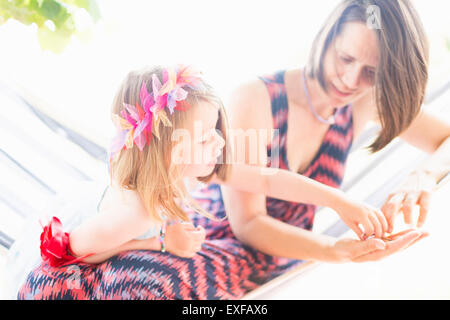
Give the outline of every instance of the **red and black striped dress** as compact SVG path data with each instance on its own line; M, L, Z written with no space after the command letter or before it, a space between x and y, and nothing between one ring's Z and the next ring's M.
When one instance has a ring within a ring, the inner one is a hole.
M264 254L240 242L233 234L227 220L213 221L193 213L191 217L195 225L202 225L208 234L200 252L193 258L181 258L170 254L151 251L132 251L124 252L98 265L80 264L58 268L42 264L30 273L18 293L18 299L239 299L246 293L267 281L285 272L303 261L275 257ZM334 187L340 187L344 173L344 165L352 143L353 135L352 107L349 105L336 111L336 123L330 126L317 153L303 175ZM288 105L284 80L284 70L273 75L261 77L270 95L271 100L274 129L278 129L274 137L280 143L268 145L268 159L273 154L278 154L278 161L280 169L289 169L286 153L286 144ZM308 204L282 201L267 197L266 202L268 215L292 225L308 230L312 229L316 207ZM219 218L226 217L220 191L219 185L211 185L195 193L195 198L203 205L205 209Z

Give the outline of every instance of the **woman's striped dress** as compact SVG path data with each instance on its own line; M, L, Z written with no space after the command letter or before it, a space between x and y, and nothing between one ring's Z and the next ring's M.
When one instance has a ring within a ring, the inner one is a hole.
M262 253L242 243L235 238L226 219L218 222L210 220L196 214L191 214L194 224L203 226L207 233L207 239L204 243L200 252L193 258L181 258L170 254L151 251L132 251L124 252L98 265L79 264L60 268L55 268L42 264L31 272L18 293L18 299L238 299L251 290L302 262L303 261L273 257ZM317 153L303 175L334 187L340 186L344 173L344 165L352 143L353 131L352 109L349 105L339 109L336 115L336 123L330 126ZM288 105L284 80L284 70L273 75L261 77L268 90L271 100L274 129L278 129L267 151L269 160L274 153L281 169L289 169L286 153L286 144ZM316 207L308 204L288 202L267 197L266 202L268 215L292 225L308 230L312 229ZM225 216L219 185L212 185L195 193L195 198L211 213L220 218Z

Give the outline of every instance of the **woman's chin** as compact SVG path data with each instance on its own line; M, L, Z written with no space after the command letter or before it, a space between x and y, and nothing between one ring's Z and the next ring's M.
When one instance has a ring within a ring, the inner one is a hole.
M327 95L330 99L330 105L335 108L339 108L345 106L352 101L353 101L355 95L353 94L348 94L344 95L338 92L336 88L332 85L328 84L326 92Z

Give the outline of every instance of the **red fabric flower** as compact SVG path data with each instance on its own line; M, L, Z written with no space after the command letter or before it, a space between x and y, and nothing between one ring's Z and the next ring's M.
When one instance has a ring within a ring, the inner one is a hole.
M70 254L69 233L63 231L62 223L60 221L57 217L53 217L47 225L43 227L43 232L41 233L40 240L41 244L40 245L41 256L43 260L48 262L50 266L57 267L77 262L87 257L88 255L78 258L77 258Z

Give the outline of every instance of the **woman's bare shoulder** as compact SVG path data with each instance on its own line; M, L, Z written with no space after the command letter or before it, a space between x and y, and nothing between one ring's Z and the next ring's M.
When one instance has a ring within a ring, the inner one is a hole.
M256 103L263 102L269 100L269 96L266 88L262 80L258 78L254 78L243 81L233 88L228 98L230 105L240 104L244 103L247 108L248 105L252 106Z
M226 106L231 126L234 127L245 128L243 127L262 128L271 124L270 118L271 120L270 103L270 98L267 90L262 80L255 78L243 82L236 86L229 96L226 102Z

